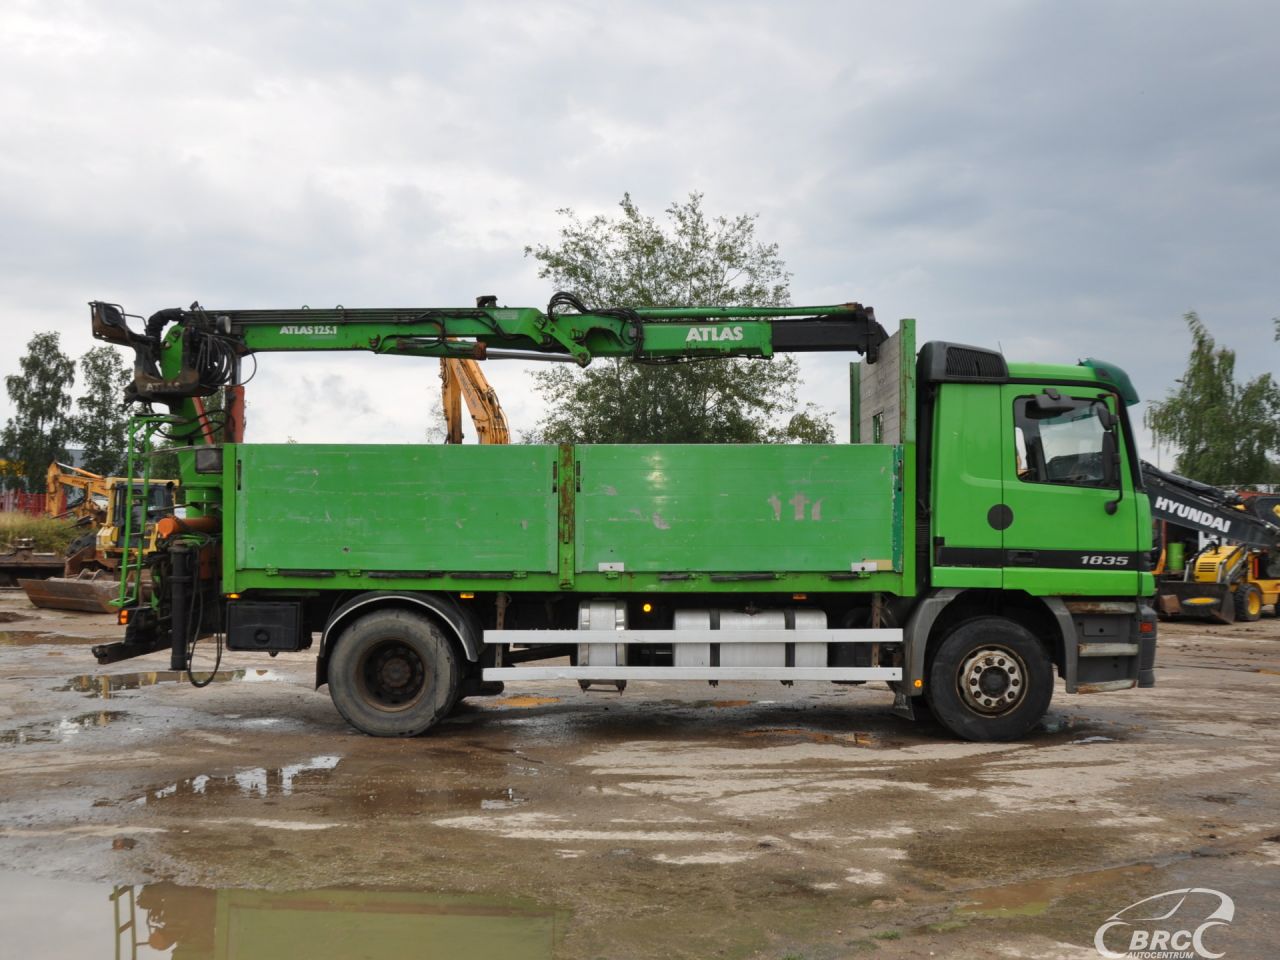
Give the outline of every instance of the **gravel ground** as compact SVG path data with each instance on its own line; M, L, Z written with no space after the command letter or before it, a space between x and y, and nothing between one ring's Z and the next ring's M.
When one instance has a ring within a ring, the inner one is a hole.
M1280 619L1230 626L1162 624L1157 688L1079 697L1058 693L1043 731L1018 744L969 744L891 716L887 689L810 685L633 683L625 694L580 691L573 684L511 684L503 697L468 702L429 736L401 742L366 738L345 727L324 691L313 691L311 655L228 655L219 681L202 691L167 673L161 654L97 669L87 646L117 633L109 617L35 610L18 591L0 591L0 941L5 956L54 958L137 957L676 957L1095 957L1094 932L1121 910L1146 897L1186 888L1219 890L1235 904L1232 921L1205 929L1204 949L1231 958L1273 956L1280 890ZM1220 903L1193 892L1165 928L1195 930ZM1142 925L1131 910L1103 941L1119 952Z

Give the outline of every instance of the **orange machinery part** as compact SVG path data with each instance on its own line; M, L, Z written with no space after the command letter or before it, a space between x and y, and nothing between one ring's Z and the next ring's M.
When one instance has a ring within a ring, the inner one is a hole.
M220 519L212 517L204 517L183 519L172 516L159 519L156 526L158 538L167 538L179 533L210 533L217 532L220 528Z

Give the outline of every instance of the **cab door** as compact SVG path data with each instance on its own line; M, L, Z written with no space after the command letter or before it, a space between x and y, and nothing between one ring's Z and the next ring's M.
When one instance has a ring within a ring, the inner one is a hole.
M1138 538L1140 511L1124 450L1127 443L1112 395L1079 387L1046 387L1013 384L1001 386L1003 434L1006 438L1003 483L1006 525L1003 533L1004 589L1022 589L1034 595L1136 596L1139 591L1139 571L1145 559Z
M998 387L988 384L943 383L934 406L932 433L931 501L933 564L930 578L935 587L996 588L1002 587L1003 464L1009 444L1001 427L1002 399Z

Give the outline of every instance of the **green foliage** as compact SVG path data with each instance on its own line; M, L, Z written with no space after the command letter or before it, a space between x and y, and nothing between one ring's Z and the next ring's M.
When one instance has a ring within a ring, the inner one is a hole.
M1144 420L1159 442L1166 442L1179 448L1175 469L1180 473L1200 481L1220 485L1272 481L1275 474L1271 455L1280 451L1280 387L1268 373L1242 384L1235 381L1235 351L1217 345L1195 311L1184 316L1192 337L1192 348L1186 371L1176 387L1161 401L1151 403Z
M32 540L36 551L45 552L63 553L73 538L83 530L68 521L16 513L0 513L0 548L5 548L19 540L28 538Z
M53 460L67 460L66 446L72 435L70 389L74 381L75 369L73 361L61 351L59 335L55 332L36 333L27 344L27 352L19 362L21 373L5 376L5 387L15 411L0 433L0 447L7 459L3 469L5 478L13 485L27 492L43 492L46 471Z
M561 365L532 374L548 411L530 437L539 442L624 443L659 442L699 443L830 442L835 438L828 414L810 405L797 411L798 364L792 356L769 360L725 360L653 365L618 359L597 362L584 370ZM789 301L787 273L776 244L763 244L755 236L755 215L707 217L700 194L692 193L686 202L668 206L666 226L641 213L628 194L623 196L618 217L598 215L583 222L568 208L558 212L566 218L557 246L526 247L525 253L539 262L539 276L575 294L589 306L786 306Z
M102 345L91 349L79 359L79 363L84 382L84 392L76 401L77 412L72 421L74 439L82 445L84 452L82 465L85 469L106 476L120 475L125 468L127 415L123 403L123 391L131 376L116 349Z

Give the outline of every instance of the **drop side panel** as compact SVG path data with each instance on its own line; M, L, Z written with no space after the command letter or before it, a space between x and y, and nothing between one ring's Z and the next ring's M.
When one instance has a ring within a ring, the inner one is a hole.
M235 496L236 562L238 569L404 571L551 572L555 570L557 498L552 486L556 447L543 446L335 445L239 445Z
M877 571L901 571L902 552L900 488L901 446L883 444L814 446L712 445L601 445L576 448L580 487L576 499L575 543L578 572L621 570L629 572L850 572L854 564L874 563Z

